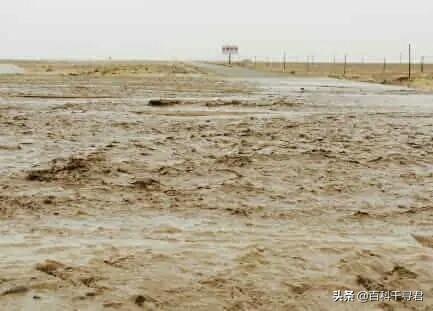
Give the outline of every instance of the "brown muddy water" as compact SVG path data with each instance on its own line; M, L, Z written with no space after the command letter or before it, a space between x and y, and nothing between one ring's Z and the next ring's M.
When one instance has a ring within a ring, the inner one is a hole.
M429 310L433 309L433 95L402 88L329 79L286 78L276 75L265 76L248 70L195 63L188 66L201 69L202 74L162 75L95 76L48 74L29 74L0 77L0 310ZM375 303L333 303L334 290L424 291L425 302L390 301ZM148 106L151 98L174 98L180 101L170 106Z
M18 66L11 64L0 64L0 74L22 74L24 73L24 69Z

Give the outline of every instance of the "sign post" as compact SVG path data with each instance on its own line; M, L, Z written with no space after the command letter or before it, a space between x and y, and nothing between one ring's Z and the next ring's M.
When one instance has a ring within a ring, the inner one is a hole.
M226 45L222 47L222 50L223 54L228 55L228 64L231 65L232 61L232 55L237 54L239 53L239 49L238 46L230 45Z

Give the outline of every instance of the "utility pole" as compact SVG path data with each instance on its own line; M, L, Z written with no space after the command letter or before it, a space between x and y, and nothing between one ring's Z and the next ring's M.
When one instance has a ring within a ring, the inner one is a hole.
M284 52L283 61L283 72L286 72L286 52Z
M421 65L420 63L421 67L421 73L424 73L424 66L425 58L423 55L421 58Z
M330 65L330 71L333 72L334 72L336 65L336 57L335 54L332 58L332 65Z
M386 64L386 58L384 58L383 69L384 74L386 71L387 62Z
M344 67L343 76L346 76L347 68L347 54L345 54L344 59Z
M410 43L409 46L409 52L408 73L408 79L410 82L412 73L411 59L412 55L411 56L412 52L412 48Z

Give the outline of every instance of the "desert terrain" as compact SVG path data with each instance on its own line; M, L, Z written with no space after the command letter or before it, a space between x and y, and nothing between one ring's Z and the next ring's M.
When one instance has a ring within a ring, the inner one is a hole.
M133 62L27 62L12 62L25 73L0 75L0 310L10 311L135 310L352 310L433 310L433 94L411 88L320 77L306 77L204 63ZM424 291L424 302L393 301L361 304L333 302L335 290Z

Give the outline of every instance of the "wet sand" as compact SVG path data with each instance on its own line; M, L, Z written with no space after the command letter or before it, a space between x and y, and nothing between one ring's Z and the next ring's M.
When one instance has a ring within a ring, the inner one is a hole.
M290 78L243 69L233 69L207 64L144 65L124 64L120 66L39 64L20 64L26 71L25 75L0 77L0 310L338 310L431 310L433 306L433 96L405 88L322 78ZM333 303L333 290L423 290L425 302ZM149 99L177 99L168 105L150 106Z

